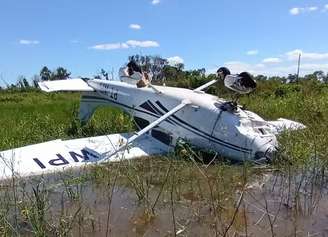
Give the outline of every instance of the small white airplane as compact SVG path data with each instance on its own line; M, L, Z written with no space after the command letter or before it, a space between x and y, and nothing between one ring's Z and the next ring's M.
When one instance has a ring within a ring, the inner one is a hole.
M0 180L8 178L14 175L21 177L59 171L71 167L76 167L88 164L116 161L150 155L169 153L179 140L183 140L194 146L203 150L214 151L220 155L235 160L260 162L271 159L278 145L276 135L287 129L301 129L305 127L302 123L280 118L276 121L266 121L253 112L243 109L235 103L224 100L204 92L205 89L217 82L217 80L211 81L193 90L187 89L153 85L149 84L141 88L137 88L137 81L129 75L121 75L121 81L94 79L85 80L81 79L71 79L56 81L44 81L39 83L40 89L47 92L64 91L76 91L81 92L80 110L79 117L82 122L87 122L99 106L117 106L132 116L140 130L134 134L114 134L106 136L94 137L63 141L57 140L6 151L0 153ZM234 78L230 75L225 75L225 85L229 88L238 92L249 91L249 84L246 89L239 80L238 76Z

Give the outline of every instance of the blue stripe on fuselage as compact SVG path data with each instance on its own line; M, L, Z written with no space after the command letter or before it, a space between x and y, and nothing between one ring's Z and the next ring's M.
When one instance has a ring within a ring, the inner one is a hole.
M195 127L182 120L173 114L172 117L171 121L173 122L177 125L195 134L211 141L215 143L230 149L244 153L250 153L252 149L245 148L229 143L210 135L203 131L202 131ZM92 96L82 96L82 101L87 101L83 99L99 100L105 102L111 102L111 103L119 105L126 108L134 110L139 112L144 113L157 118L158 118L162 117L142 110L137 109L121 103L108 99L100 97ZM162 104L160 105L159 105L163 110L168 112L168 111ZM157 104L161 102L157 101L156 101Z
M200 132L209 137L218 141L237 148L240 149L247 151L245 152L249 152L252 150L250 149L241 147L227 142L217 138L201 130L186 122L179 118L175 115L172 115L173 119L174 118L181 123L186 125L195 130ZM163 111L168 112L168 108L167 110L159 101L156 101L156 104L160 106Z

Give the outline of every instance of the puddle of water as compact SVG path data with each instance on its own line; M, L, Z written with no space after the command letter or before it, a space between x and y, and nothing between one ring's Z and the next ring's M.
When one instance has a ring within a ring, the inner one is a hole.
M292 182L284 176L274 174L270 172L253 177L249 183L239 204L239 200L241 192L241 175L236 175L243 169L236 167L220 167L213 165L206 169L206 177L199 171L199 167L181 165L166 176L169 165L155 162L140 170L139 163L133 163L134 174L129 173L129 178L121 176L117 180L111 200L111 186L109 180L113 183L113 174L118 167L113 166L100 178L91 178L92 170L71 173L64 178L57 176L47 177L42 183L47 190L47 201L46 218L50 226L57 226L53 230L66 229L74 236L174 236L174 231L179 236L209 236L222 235L234 219L232 226L227 232L227 236L252 236L287 236L328 236L328 206L327 189L302 182L297 193L298 183L295 177ZM20 231L27 236L33 236L26 229L32 229L26 224ZM137 191L142 192L146 198L142 200L138 199ZM25 190L34 185L30 180ZM28 198L20 193L20 199ZM1 195L7 186L2 186ZM156 203L153 214L151 207ZM295 199L295 193L300 196ZM47 235L55 234L51 232ZM239 209L235 211L238 205Z

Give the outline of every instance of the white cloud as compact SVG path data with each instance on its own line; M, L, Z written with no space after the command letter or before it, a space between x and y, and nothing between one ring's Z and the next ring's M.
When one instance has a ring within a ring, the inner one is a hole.
M318 10L318 7L314 6L310 7L307 9L310 11L314 11Z
M324 71L328 72L328 63L317 63L319 64L313 63L308 63L304 64L301 64L300 67L300 75L304 75L312 73L315 71L321 70ZM279 67L274 67L268 70L269 71L271 75L277 75L286 76L289 74L296 74L297 70L297 65L296 63L292 65L287 65Z
M312 64L308 63L309 64L304 64L302 65L301 63L301 70L303 70L309 72L317 71L319 70L328 71L328 63L317 64L313 64L312 62Z
M293 61L297 61L299 57L299 54L301 54L301 60L306 60L310 61L319 60L327 60L328 58L328 53L319 53L307 52L303 52L303 51L299 49L295 49L295 50L290 51L286 53L288 60Z
M257 64L255 64L255 67L259 69L266 67L266 65L261 63Z
M232 61L224 63L224 67L225 65L231 72L232 73L236 74L241 72L245 71L249 72L253 74L258 74L265 66L262 64L250 64L245 62L237 61Z
M328 4L326 4L323 9L322 11L324 12L328 11Z
M297 63L292 64L288 64L277 66L274 64L250 64L245 62L235 61L230 62L223 63L233 74L237 74L241 72L246 71L254 75L278 76L288 76L288 74L295 74L297 71ZM304 75L312 73L315 71L321 70L327 72L328 72L328 63L307 63L305 64L301 64L300 71L300 75ZM215 73L217 69L207 70L211 73Z
M240 73L244 71L250 72L250 73L255 75L278 76L288 76L288 74L293 74L297 73L297 61L300 53L301 55L300 75L302 76L321 70L328 73L328 53L309 52L305 52L300 49L295 49L281 55L278 57L269 57L264 59L260 62L255 63L251 63L240 61L233 61L225 62L224 65L234 74ZM215 73L217 69L213 69L206 70L210 73Z
M289 11L291 15L298 15L302 13L310 12L314 12L318 10L319 8L316 6L312 6L308 7L295 7L290 9Z
M245 53L248 55L256 55L260 52L256 49L252 50L250 50Z
M303 9L304 8L293 7L295 8L290 9L289 11L291 15L296 15L300 14Z
M137 24L131 24L130 23L129 28L136 30L140 30L141 29L141 25Z
M290 51L286 53L286 55L288 59L288 60L295 61L293 60L298 60L300 54L302 54L302 50L298 49L296 49L291 51Z
M111 50L116 49L129 48L127 47L129 46L124 43L108 43L106 44L100 44L92 46L91 48L99 50Z
M31 40L21 39L20 41L19 39L19 44L26 45L36 45L40 43L38 40Z
M155 41L141 41L133 40L129 40L123 43L112 43L100 44L92 46L90 48L98 50L106 50L123 49L139 47L145 48L152 47L159 47L159 43Z
M156 5L160 3L160 0L152 0L151 4L154 5Z
M263 59L261 63L250 63L239 61L235 61L225 62L224 65L233 73L239 73L245 71L252 73L250 74L258 75L260 74L270 76L286 76L289 74L295 74L297 71L297 61L300 52L302 56L301 55L300 75L304 75L312 73L315 71L321 70L328 73L328 53L313 53L305 52L299 49L296 49L291 51L287 52L279 57L272 57ZM215 72L217 70L213 69L207 71L211 72Z
M276 64L281 62L283 61L279 58L273 57L269 58L266 58L262 60L262 63L269 64Z
M167 58L169 64L173 66L178 65L176 64L184 63L184 60L179 56L175 56Z
M127 44L131 47L140 47L144 48L153 47L159 47L159 43L155 41L141 41L133 40L129 40L125 43Z

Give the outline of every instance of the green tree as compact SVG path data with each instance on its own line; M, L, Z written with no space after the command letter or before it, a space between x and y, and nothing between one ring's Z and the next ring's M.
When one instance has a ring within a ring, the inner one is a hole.
M51 78L52 72L48 69L49 68L45 66L41 69L40 74L40 78L42 81L46 81L51 80Z
M321 70L317 71L316 70L313 74L316 78L318 80L322 82L324 82L325 75L323 71Z
M328 71L327 73L323 79L324 84L325 83L328 83Z
M166 65L163 69L164 77L168 80L176 80L178 76L178 72L179 73L177 68L169 65Z
M264 81L268 79L266 76L262 75L258 75L253 78L257 81Z
M102 68L100 72L100 75L107 80L109 80L109 73L107 71Z
M24 76L23 81L24 88L30 88L30 87L29 83L25 77Z
M141 67L143 71L150 73L152 76L152 80L155 81L164 81L165 79L163 72L164 66L168 65L168 61L165 59L161 57L156 55L156 56L147 55L145 56L136 54L136 55L129 56L128 59L129 61L133 60L134 61Z
M184 64L182 63L178 63L174 66L179 70L177 71L182 71L184 68Z
M38 75L34 75L32 78L33 87L36 88L38 88L38 82L40 82L40 77Z
M286 82L287 83L294 83L298 81L296 81L297 79L297 75L295 74L288 74L288 76Z
M110 80L110 76L109 72L102 68L99 73L94 76L95 79L101 79ZM113 74L112 77L113 79Z
M49 80L64 80L68 78L71 74L68 70L62 67L58 67L56 70L51 73L51 79Z
M16 84L18 88L23 89L28 88L29 86L29 85L26 78L23 76L19 76L18 79L17 84Z

